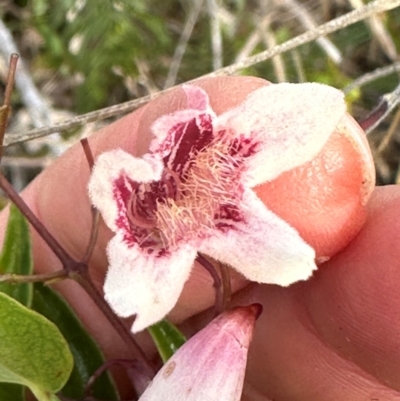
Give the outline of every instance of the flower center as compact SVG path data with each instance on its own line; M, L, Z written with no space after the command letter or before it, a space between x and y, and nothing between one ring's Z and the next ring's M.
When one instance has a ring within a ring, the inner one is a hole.
M210 235L219 225L232 224L232 212L238 210L239 203L243 190L240 177L242 170L241 158L230 156L229 151L230 145L220 140L210 144L195 155L185 175L180 182L178 189L179 196L171 197L158 201L156 214L157 226L164 243L170 248L174 248L182 241L189 242L197 246L196 242Z
M135 226L146 229L155 229L157 226L157 219L155 214L158 206L157 203L169 199L179 199L181 183L179 175L170 169L164 167L163 174L160 182L141 184L133 191L127 205L127 214L130 221Z
M255 145L250 146L245 140L232 139L227 133L221 132L218 138L214 138L201 148L187 153L187 157L179 162L169 163L168 159L164 160L165 166L160 181L148 183L133 183L134 188L127 203L127 214L133 236L142 248L151 253L156 250L163 251L176 249L181 243L187 243L197 247L203 239L211 235L214 229L225 230L232 227L235 223L243 219L239 207L244 189L241 177L245 166L244 159L255 150Z

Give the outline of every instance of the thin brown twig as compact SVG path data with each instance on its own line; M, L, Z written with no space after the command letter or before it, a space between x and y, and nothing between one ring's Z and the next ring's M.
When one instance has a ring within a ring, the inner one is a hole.
M17 66L18 58L19 56L16 54L12 54L10 58L5 91L3 105L1 108L0 121L0 144L3 144L6 129L9 116L11 112L11 97L14 85L15 79L15 74ZM0 161L2 155L3 149L3 145L0 148Z
M388 66L376 69L359 77L351 82L350 84L343 88L343 93L347 94L353 90L361 87L377 80L385 77L391 74L400 72L400 62L396 61Z
M231 300L232 296L231 280L230 275L229 267L222 263L219 264L220 269L222 282L223 300L222 299L223 310L225 310L228 306Z
M89 168L91 171L94 165L94 157L92 152L87 138L84 138L80 141L85 154L85 156L89 166Z
M7 194L9 198L18 208L21 212L44 240L50 248L55 254L63 264L65 269L64 263L73 261L72 257L70 256L41 222L32 211L21 196L16 192L12 186L0 171L0 188Z
M4 100L3 104L9 106L11 105L11 98L15 80L15 76L19 55L17 54L12 54L10 58L7 79L6 81L7 83L5 91Z
M92 255L97 241L98 235L100 218L100 214L98 210L92 206L91 209L92 219L90 235L89 241L84 255L82 259L82 263L87 264L88 264Z
M91 208L92 220L89 241L84 255L82 259L82 263L88 264L89 261L92 255L97 241L99 228L100 217L100 213L96 208L92 206ZM88 142L87 138L81 139L81 144L83 148L90 170L92 170L94 163L94 157Z
M368 135L392 112L394 108L398 106L400 102L400 83L392 92L384 94L381 98L377 106L363 119L359 123L366 133Z
M400 121L400 110L398 110L395 114L394 118L391 123L389 129L387 133L379 145L377 151L381 154L386 148L389 144L397 131Z
M204 267L208 272L211 276L214 282L213 287L214 285L215 291L215 310L216 314L222 313L223 309L223 305L222 284L221 279L217 271L211 262L202 255L197 253L196 261Z
M35 283L37 282L50 283L68 278L68 273L64 270L59 270L54 272L42 274L27 275L9 274L0 274L0 282L5 283L15 284L28 283Z
M133 383L136 391L138 395L141 395L150 383L152 379L148 374L141 369L136 360L122 359L115 359L107 361L100 366L91 376L87 382L84 391L84 395L85 399L92 396L93 390L94 385L101 375L112 367L117 366L125 369L129 377L131 377L135 380L130 379L134 382L141 381L141 384Z

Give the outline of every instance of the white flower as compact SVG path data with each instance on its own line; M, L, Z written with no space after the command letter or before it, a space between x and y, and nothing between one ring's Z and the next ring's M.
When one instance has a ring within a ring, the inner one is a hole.
M192 268L197 252L203 253L238 270L249 280L286 286L299 280L307 279L315 268L315 252L299 235L295 229L269 210L251 189L314 158L322 148L345 112L343 94L334 88L314 83L269 85L255 91L239 106L219 116L210 108L207 94L197 86L184 86L188 101L188 108L159 118L152 127L154 136L147 154L139 159L119 149L101 154L95 164L89 184L89 194L94 206L99 209L106 223L115 234L108 246L109 268L104 288L106 300L121 318L137 314L132 330L137 332L163 318L175 305Z
M246 307L239 307L224 313L219 316L182 346L166 363L161 369L138 401L213 401L217 400L226 401L239 401L241 397L247 359L249 344L251 340L255 321L261 311L261 306L256 304Z

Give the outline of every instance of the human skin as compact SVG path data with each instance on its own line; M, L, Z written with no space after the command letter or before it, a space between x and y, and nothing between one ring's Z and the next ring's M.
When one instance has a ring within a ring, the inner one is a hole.
M246 304L257 302L264 306L264 312L258 321L250 351L243 400L248 401L335 401L400 400L400 270L398 270L400 225L396 217L400 202L400 190L396 187L383 187L375 190L366 208L367 221L359 234L346 248L320 267L317 273L309 280L286 288L270 285L249 284L238 274L232 273L235 303ZM90 171L80 146L75 146L41 174L23 193L23 197L40 219L71 255L78 259L83 255L90 231L90 205L86 189ZM185 106L182 92L175 92L166 98L157 100L105 128L90 138L90 146L94 155L118 147L135 154L144 154L150 140L149 127L158 116ZM108 358L126 358L133 355L98 309L76 283L68 281L55 286L67 299L104 350ZM197 264L171 317L175 322L180 323L213 305L214 292L209 275ZM231 77L203 81L201 85L208 91L213 108L219 113L231 108L244 99L248 93L265 84L265 81L253 78ZM90 263L90 274L100 289L107 267L105 247L112 234L101 222L99 239ZM36 271L42 273L61 269L60 263L40 237L33 231L33 251ZM138 340L147 352L153 352L146 334L138 335ZM0 225L5 228L7 212L0 214ZM319 221L323 225L331 220L327 214L326 221ZM316 248L324 247L316 242ZM123 393L128 396L129 388Z

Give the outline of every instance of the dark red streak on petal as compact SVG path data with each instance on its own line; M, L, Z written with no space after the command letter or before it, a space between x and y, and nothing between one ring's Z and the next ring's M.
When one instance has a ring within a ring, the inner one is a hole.
M182 179L189 167L194 156L212 142L213 138L212 121L211 115L207 114L201 114L195 119L175 127L173 134L171 131L170 136L175 136L175 144L169 155L164 158L165 165L179 175Z

